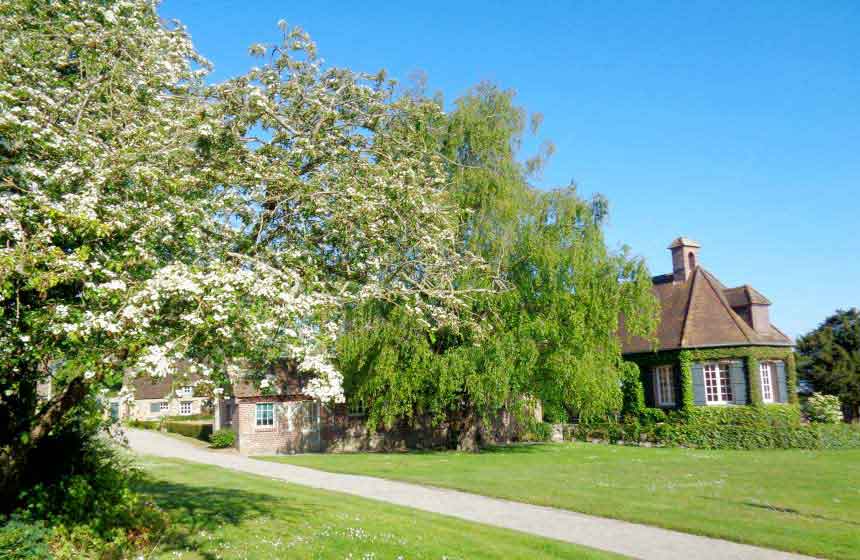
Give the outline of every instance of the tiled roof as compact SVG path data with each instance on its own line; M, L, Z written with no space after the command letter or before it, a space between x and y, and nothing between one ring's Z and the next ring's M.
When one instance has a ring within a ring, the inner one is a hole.
M727 289L715 276L698 266L685 282L673 282L672 274L653 277L653 291L661 306L656 349L647 339L627 336L622 317L620 331L623 353L632 353L687 348L734 345L767 345L790 346L793 341L771 324L766 331L755 331L733 308L753 303L766 305L771 304L766 298L749 286Z
M198 373L189 373L186 362L181 362L176 367L177 375L168 375L162 378L151 377L147 375L141 375L135 378L131 381L135 394L135 399L166 399L174 388L174 381L177 385L189 385L202 378Z
M265 377L270 382L268 394L285 396L290 395L297 395L301 393L303 377L298 371L295 363L282 361L270 366ZM246 378L242 373L233 380L233 395L240 398L261 396L265 393L260 387L257 380Z

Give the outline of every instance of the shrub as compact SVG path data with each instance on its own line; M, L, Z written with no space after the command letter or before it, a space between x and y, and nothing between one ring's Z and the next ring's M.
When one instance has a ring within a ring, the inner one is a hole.
M666 413L660 408L643 408L640 413L639 417L642 424L651 426L666 421L667 417Z
M161 422L156 420L150 421L138 420L132 419L127 422L127 426L131 428L148 429L154 430L160 428Z
M183 422L173 422L167 421L163 423L164 430L204 441L209 441L213 428L212 424Z
M622 407L621 412L623 416L631 415L638 416L645 407L644 396L644 389L641 381L641 377L639 367L634 362L625 362L623 365L621 382L622 400Z
M545 422L532 421L528 426L523 435L523 441L530 441L543 442L550 441L552 434L552 424Z
M842 419L842 413L840 400L836 396L817 393L813 393L806 402L803 407L803 411L807 418L812 422L830 424L839 423Z
M4 560L41 560L50 557L48 546L50 532L41 521L35 521L27 522L16 515L4 525L0 526L0 557Z
M193 415L184 415L168 416L164 417L164 421L176 421L180 422L201 421L213 421L214 417L212 414L195 414Z
M210 441L213 448L225 448L232 447L235 442L235 434L232 430L226 429L221 429L211 434Z

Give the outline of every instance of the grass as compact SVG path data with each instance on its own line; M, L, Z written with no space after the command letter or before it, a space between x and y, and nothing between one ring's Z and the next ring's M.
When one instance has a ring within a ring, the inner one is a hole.
M300 455L265 459L336 472L362 474L462 490L480 494L621 519L773 548L839 559L858 558L860 551L860 451L816 451L790 450L732 451L622 447L576 443L521 446L493 449L477 454L449 452L384 454Z
M327 492L209 466L174 460L146 457L139 460L151 479L139 489L170 514L172 532L148 558L196 560L225 559L270 560L274 558L342 558L367 559L476 558L609 559L617 556L546 539L332 492Z

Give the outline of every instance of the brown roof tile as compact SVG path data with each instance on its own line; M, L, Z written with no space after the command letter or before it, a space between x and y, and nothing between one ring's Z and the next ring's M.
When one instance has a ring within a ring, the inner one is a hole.
M655 276L653 289L661 307L656 349L646 339L627 336L622 317L619 331L624 354L663 350L699 347L736 345L777 345L790 346L793 342L773 325L765 332L756 332L733 308L755 303L767 305L771 304L764 296L749 286L727 289L715 276L698 266L688 281L672 282L672 275Z

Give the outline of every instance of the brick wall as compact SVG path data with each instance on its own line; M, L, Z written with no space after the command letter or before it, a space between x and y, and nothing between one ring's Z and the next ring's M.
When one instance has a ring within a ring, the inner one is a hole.
M402 422L390 429L376 430L368 429L362 416L349 416L345 406L339 405L332 407L297 396L275 396L271 397L248 397L238 399L232 426L237 435L237 449L245 455L311 452L321 451L330 452L382 451L448 448L452 442L449 427L443 423L434 427L428 419L419 419L410 423ZM515 440L521 429L509 414L501 414L494 423L482 428L483 440L503 443ZM273 403L275 413L274 426L256 426L256 403Z
M247 455L262 454L278 454L315 451L319 451L321 447L320 434L320 424L318 417L319 403L306 398L280 397L251 397L238 399L233 421L233 427L237 434L237 447L240 452ZM274 426L256 426L256 407L258 403L274 403Z

